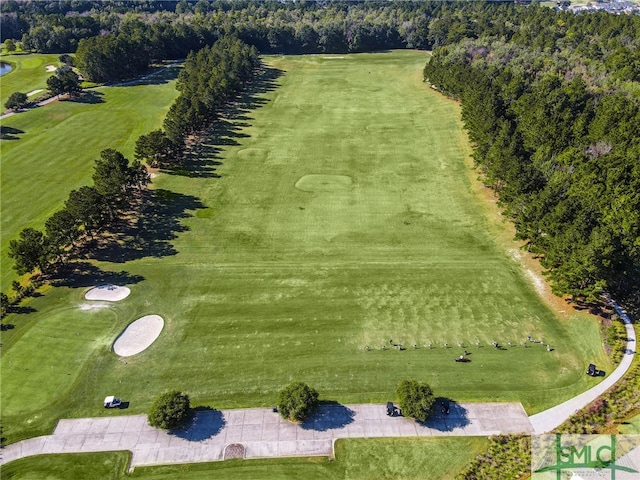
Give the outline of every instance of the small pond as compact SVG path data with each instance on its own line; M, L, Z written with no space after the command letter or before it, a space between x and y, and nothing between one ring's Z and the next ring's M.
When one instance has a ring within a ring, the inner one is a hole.
M6 63L0 62L0 76L4 75L12 70L12 66L10 64Z

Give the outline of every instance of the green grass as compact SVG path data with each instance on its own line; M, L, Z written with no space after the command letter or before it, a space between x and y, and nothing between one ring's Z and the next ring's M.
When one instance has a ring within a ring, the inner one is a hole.
M131 457L130 452L112 452L108 453L93 453L58 455L45 455L30 457L12 462L2 467L0 471L0 476L5 480L84 480L90 479L95 480L113 480L127 478L125 473Z
M640 415L636 415L622 423L619 427L619 433L624 434L640 434Z
M58 61L59 54L5 54L0 56L0 61L11 64L13 68L10 72L0 77L0 110L4 110L4 105L10 95L15 92L29 93L35 90L44 89L48 88L46 82L49 77L53 75L53 72L46 72L46 66L51 65L58 67L62 64Z
M295 478L348 480L385 479L405 479L444 480L449 479L488 445L488 439L453 437L433 439L359 439L339 440L336 445L336 461L323 457L294 458L259 460L235 460L212 463L148 467L137 467L131 475L125 473L128 453L122 452L92 454L39 456L15 461L2 468L2 478L20 480L34 479L61 480L87 479L113 479L136 478L144 480L184 479L189 480L220 478L241 480L258 479L291 479ZM92 464L96 467L90 470Z
M177 221L181 230L163 244L176 250L103 267L142 276L144 280L131 286L132 295L112 309L117 317L112 327L95 333L100 339L144 314L161 314L166 328L151 348L124 363L98 343L77 344L76 349L47 349L51 356L41 368L67 364L79 354L87 359L62 389L57 382L44 380L35 400L7 361L16 356L27 358L45 348L59 327L56 314L82 304L82 290L58 288L28 304L38 312L7 319L17 326L3 338L3 425L10 441L47 430L58 417L111 415L102 408L101 398L114 393L131 402L130 413L146 412L156 395L173 388L188 392L194 404L222 408L273 405L278 390L293 380L304 380L319 391L322 399L347 403L388 401L400 379L413 378L430 383L437 394L460 400L520 400L530 412L537 412L588 388L598 380L584 375L584 366L593 361L609 372L612 368L603 352L597 324L586 315L560 321L542 302L499 240L472 191L466 157L469 148L460 122L458 106L422 84L421 71L427 57L423 52L403 51L328 59L320 56L268 58L268 64L284 73L277 80L278 88L256 95L254 106L229 119L233 128L222 138L206 140L198 153L200 165L215 160L218 178L194 173L190 176L162 175L153 181L158 193L180 211L168 215L160 206L151 222L163 231ZM31 193L25 178L12 185L16 209L49 192ZM553 345L553 353L540 346L492 349L491 341L520 343L530 334ZM101 124L116 101L106 101L103 117L95 116L93 131L109 131ZM461 354L460 341L472 352L470 365L454 363L453 358ZM409 347L404 351L380 349L392 339ZM42 405L53 396L64 400L57 410ZM91 319L73 315L79 326ZM40 334L28 336L23 331L38 328ZM17 231L17 216L6 221ZM47 127L44 122L32 128L34 133ZM97 136L86 132L86 143Z
M11 239L17 238L19 231L26 227L42 228L46 219L61 207L71 190L90 184L94 161L102 149L115 148L132 160L136 139L141 135L161 126L165 115L176 94L174 81L165 83L124 87L103 87L93 90L95 96L101 103L86 103L67 101L60 102L15 115L2 121L2 128L8 127L24 132L13 135L14 139L0 141L2 195L1 248L2 261L1 288L6 292L15 274L11 268L12 262L7 259L8 244ZM178 69L170 69L175 74Z

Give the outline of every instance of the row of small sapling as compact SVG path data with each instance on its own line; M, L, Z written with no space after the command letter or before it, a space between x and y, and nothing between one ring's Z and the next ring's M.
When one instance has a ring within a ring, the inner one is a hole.
M541 340L534 340L531 335L528 335L526 340L519 343L507 342L507 345L512 348L519 345L525 348L530 348L531 344L538 344L546 348L549 353L554 350L550 345ZM404 351L408 349L404 344L395 342L390 338L389 345L383 343L379 350L389 350L396 349L399 351ZM429 343L419 346L414 343L412 349L417 350L421 348L433 349L437 348L439 344ZM493 340L490 345L497 350L508 350L505 346ZM462 342L458 342L457 347L465 349L465 355L471 355L466 349L468 347ZM484 346L479 340L474 343L477 348L483 348ZM443 348L448 349L453 347L449 343L445 342L442 345ZM375 350L375 347L365 346L365 351L370 351Z

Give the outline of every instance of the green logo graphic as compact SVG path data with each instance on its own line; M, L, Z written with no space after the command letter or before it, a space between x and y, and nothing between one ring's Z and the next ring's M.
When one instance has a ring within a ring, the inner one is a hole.
M556 472L556 480L562 480L562 473L574 473L578 470L584 470L601 473L606 470L610 470L610 479L615 480L617 472L638 473L637 469L617 463L619 459L618 443L615 435L562 435L556 434L551 445L547 438L546 446L543 438L537 445L539 462L544 465L537 469L531 468L536 479L535 474L547 472ZM632 447L623 449L625 454L632 448L636 448L640 442L640 436L626 436L624 437L636 437L634 441L624 443ZM555 464L549 465L551 458L555 452ZM632 461L625 457L625 464Z

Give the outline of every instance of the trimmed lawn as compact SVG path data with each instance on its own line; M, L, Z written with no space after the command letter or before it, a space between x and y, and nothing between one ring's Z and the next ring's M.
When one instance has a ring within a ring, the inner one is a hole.
M46 90L47 86L46 82L48 78L52 76L54 72L47 72L47 66L51 65L57 68L62 64L58 61L59 54L5 54L0 56L0 61L11 64L13 68L10 72L0 77L0 83L1 87L0 100L1 103L0 110L4 112L4 104L12 93L17 92L28 94L33 91L42 89Z
M177 94L172 80L163 83L122 87L102 87L92 90L91 103L80 101L63 101L18 114L3 120L1 125L24 133L13 134L16 139L0 141L2 196L1 247L2 262L1 289L6 292L16 273L11 269L13 262L7 258L8 244L11 239L17 238L19 231L26 227L42 229L46 218L62 207L70 191L92 183L93 163L103 149L114 148L132 160L137 137L161 126L167 111ZM176 76L179 69L169 69Z
M86 363L62 393L55 382L42 381L42 399L58 396L67 400L55 415L23 389L8 360L38 350L57 329L55 315L63 308L73 309L83 302L81 288L59 288L29 303L37 312L6 319L15 324L2 348L4 433L12 442L39 427L44 434L56 417L115 415L102 409L101 399L112 393L131 402L129 413L143 413L161 392L175 388L190 394L193 404L223 408L273 405L278 390L293 380L304 380L319 391L322 399L345 403L384 402L393 398L396 384L405 377L429 382L437 394L458 400L521 401L531 414L558 403L598 382L583 372L591 361L610 371L595 321L583 314L560 321L542 302L520 268L500 241L472 189L466 158L469 146L460 121L459 107L423 84L420 73L428 57L424 52L399 51L390 53L338 56L267 57L270 69L226 119L223 132L204 140L182 175L162 174L153 181L159 204L139 223L157 239L142 249L121 245L117 253L127 263L100 263L101 268L138 275L129 298L109 308L117 315L111 332L145 314L160 314L165 320L164 332L150 348L124 362L99 344L84 344ZM35 201L24 178L12 186L16 207ZM102 117L94 117L100 132L115 101L107 99ZM553 346L551 353L539 343L521 346L529 335ZM471 364L453 362L467 348ZM58 352L61 364L79 352ZM38 328L42 334L29 337L19 331ZM98 280L87 277L77 285L85 288ZM134 135L121 140L131 152ZM24 418L39 418L26 428ZM17 232L16 218L6 221ZM88 143L97 137L86 132Z
M626 421L624 423L620 424L619 429L619 434L640 434L640 415L637 415Z
M336 445L336 461L322 457L270 459L260 460L233 460L224 462L136 468L131 475L125 473L129 454L125 452L94 454L58 455L37 456L13 462L2 468L2 478L20 480L34 479L69 480L90 478L97 479L113 479L136 478L147 480L179 479L192 480L219 478L243 480L256 479L285 479L302 478L306 479L365 480L373 478L382 479L404 479L447 480L487 447L488 439L473 437L452 437L427 439L359 439L339 440Z
M127 477L125 473L131 457L130 452L120 452L72 454L66 455L42 455L18 460L1 467L0 476L6 480L85 480L89 479L96 480L118 480Z

